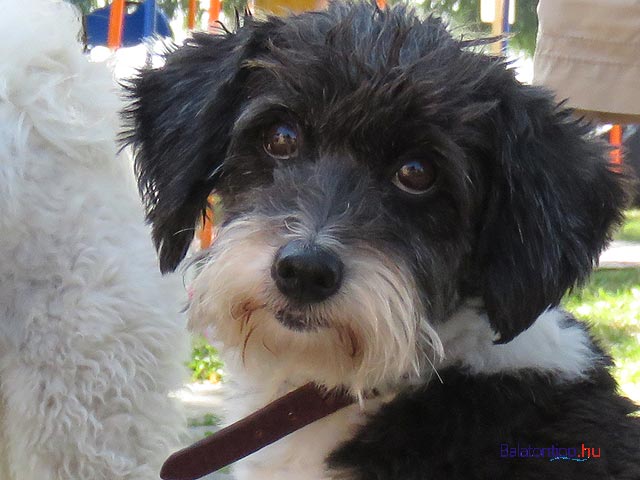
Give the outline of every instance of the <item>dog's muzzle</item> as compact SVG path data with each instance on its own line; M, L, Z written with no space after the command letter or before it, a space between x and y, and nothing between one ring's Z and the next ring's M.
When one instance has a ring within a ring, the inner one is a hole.
M338 291L342 282L344 264L336 255L328 250L313 244L308 244L300 240L293 240L282 247L276 254L271 271L271 275L281 293L296 304L303 305L320 302L328 298Z

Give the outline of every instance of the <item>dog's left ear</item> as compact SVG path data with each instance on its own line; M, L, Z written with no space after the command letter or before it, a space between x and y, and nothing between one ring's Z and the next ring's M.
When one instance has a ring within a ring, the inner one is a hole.
M186 254L193 236L196 223L206 207L208 195L214 188L228 147L230 131L241 103L244 83L242 64L252 50L254 37L251 26L247 26L234 33L228 32L223 35L196 34L181 47L166 54L166 64L160 68L142 70L127 87L132 101L124 116L130 121L130 131L126 133L125 142L133 146L139 186L147 211L147 218L153 228L153 238L158 251L162 273L174 270Z
M504 344L529 327L548 307L557 305L566 291L588 275L609 237L612 226L620 222L625 199L621 176L612 170L605 147L587 138L590 128L573 117L571 111L557 104L545 89L517 84L514 79L501 93L502 99L492 115L490 137L494 138L487 176L488 194L480 231L476 257L481 278L481 291L492 327L501 337L496 341Z

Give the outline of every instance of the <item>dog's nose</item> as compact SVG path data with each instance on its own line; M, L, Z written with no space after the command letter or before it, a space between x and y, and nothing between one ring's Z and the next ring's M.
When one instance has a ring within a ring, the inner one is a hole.
M306 245L303 241L296 240L290 242L280 249L276 255L272 268L271 274L279 290L286 296L298 302L311 303L323 301L335 293L339 288L342 280L343 264L337 256L326 250L314 245Z

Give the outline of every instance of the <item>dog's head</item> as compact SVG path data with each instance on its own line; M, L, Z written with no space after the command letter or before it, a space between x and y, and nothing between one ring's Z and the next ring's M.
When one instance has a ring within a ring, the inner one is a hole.
M191 322L197 326L214 323L218 337L248 364L287 364L303 376L329 384L346 383L362 389L418 372L442 347L434 330L467 298L480 297L499 342L507 342L524 330L548 307L557 304L566 290L587 275L619 217L623 194L616 175L607 167L603 148L586 140L587 129L542 89L520 84L502 60L476 53L451 36L438 18L419 19L403 6L381 11L370 5L333 3L326 11L260 21L248 18L235 33L195 36L170 54L162 68L143 71L132 85L133 103L129 112L136 124L131 134L139 177L163 271L173 270L185 255L210 193L214 190L222 197L226 218L196 280Z

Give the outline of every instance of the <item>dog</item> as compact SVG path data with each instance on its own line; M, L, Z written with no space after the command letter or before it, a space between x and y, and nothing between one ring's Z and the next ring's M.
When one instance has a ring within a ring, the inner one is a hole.
M88 62L77 39L81 24L76 10L67 3L44 0L17 2L3 0L0 27L5 34L0 65L0 310L0 479L5 480L136 480L157 478L161 462L180 442L185 425L179 406L167 394L181 386L188 343L185 317L180 315L183 288L178 278L161 278L129 157L118 156L117 136L122 99L106 65Z
M358 402L302 429L235 464L234 473L240 480L640 479L640 425L635 404L617 394L608 359L584 325L558 306L564 292L587 277L620 218L625 199L624 176L607 165L605 148L589 139L589 128L543 88L520 84L504 60L477 52L480 41L455 39L434 15L422 20L406 5L383 9L367 3L333 2L325 10L286 17L245 18L241 27L215 35L195 34L180 48L170 48L161 67L145 69L130 81L125 142L133 146L139 182L163 272L173 271L184 258L211 191L220 195L225 214L212 247L190 260L197 272L189 309L190 327L215 337L238 389L231 419L242 417L310 381L327 390L346 389Z

